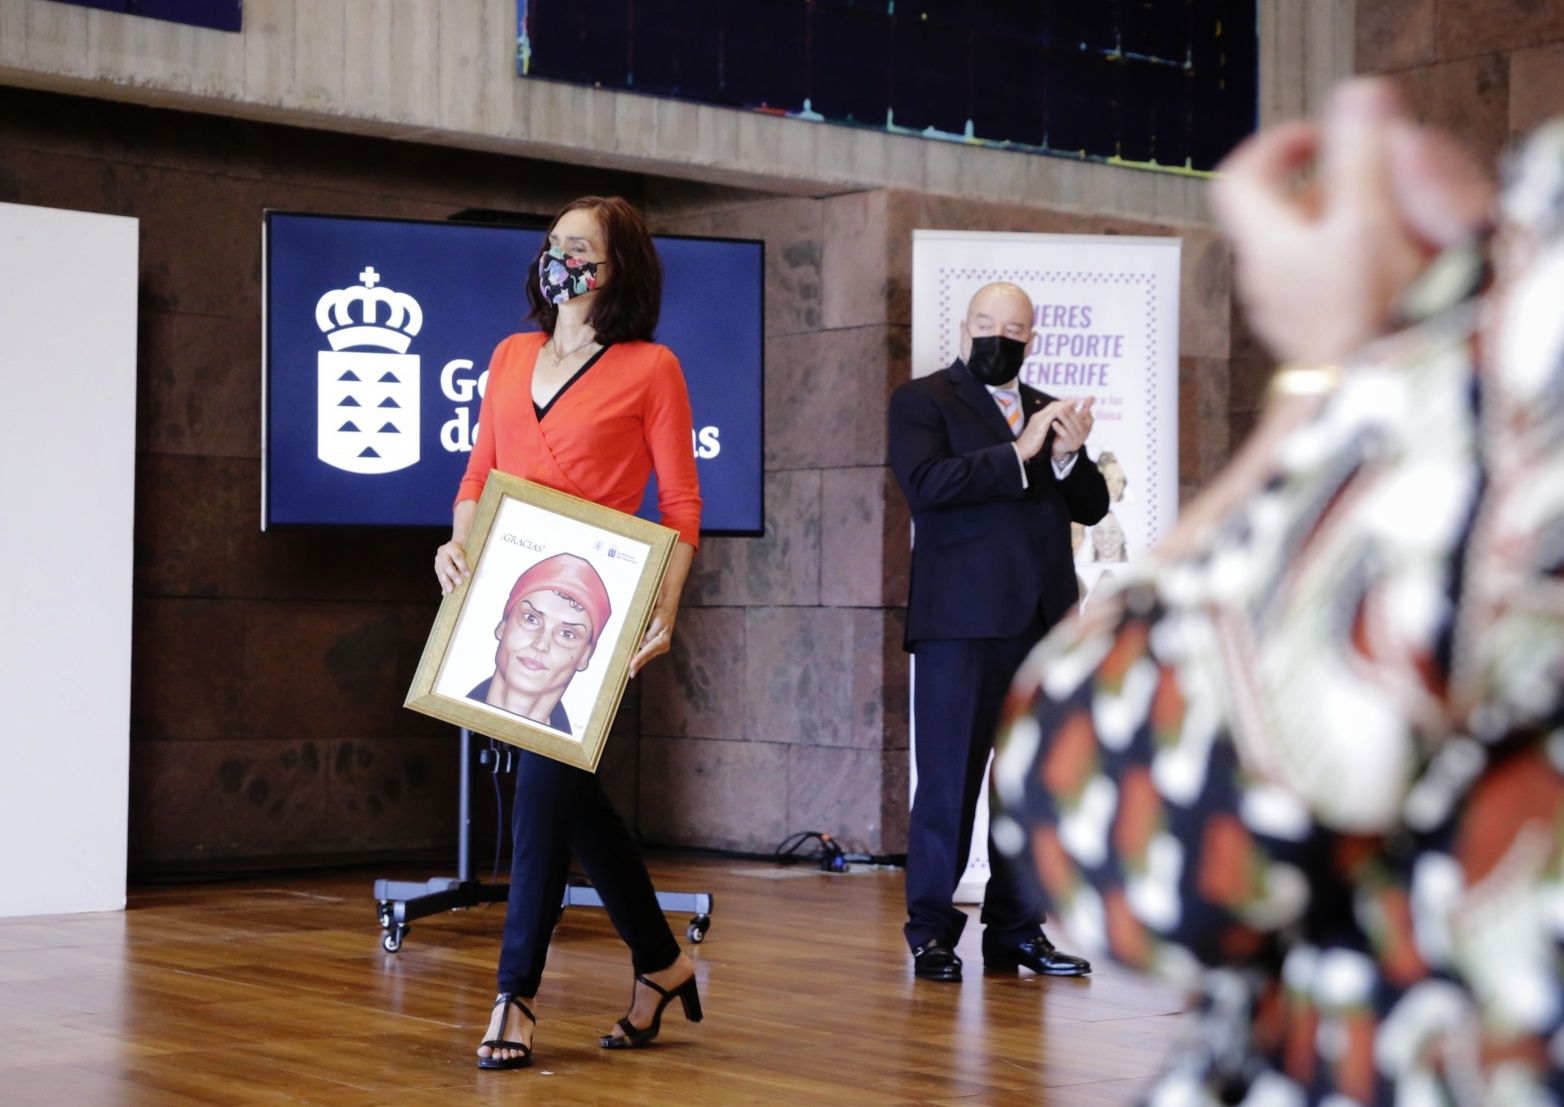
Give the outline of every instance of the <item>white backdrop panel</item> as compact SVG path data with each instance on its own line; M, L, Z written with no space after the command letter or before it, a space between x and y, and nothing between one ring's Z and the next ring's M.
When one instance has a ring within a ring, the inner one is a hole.
M138 223L129 218L0 204L0 480L0 573L8 592L0 633L0 917L118 909L125 904L129 735L138 257Z

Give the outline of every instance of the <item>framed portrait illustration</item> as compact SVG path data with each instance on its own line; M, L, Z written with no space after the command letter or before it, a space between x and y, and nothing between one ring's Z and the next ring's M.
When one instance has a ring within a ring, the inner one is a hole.
M489 475L466 546L472 577L444 598L404 705L408 708L594 772L628 679L629 664L641 641L678 532L506 474Z

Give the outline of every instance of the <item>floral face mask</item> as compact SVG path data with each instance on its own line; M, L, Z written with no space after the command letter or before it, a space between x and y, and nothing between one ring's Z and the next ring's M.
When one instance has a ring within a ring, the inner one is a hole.
M559 247L552 247L539 258L538 275L540 291L545 299L556 306L597 289L600 283L598 272L601 262L589 261L569 255Z

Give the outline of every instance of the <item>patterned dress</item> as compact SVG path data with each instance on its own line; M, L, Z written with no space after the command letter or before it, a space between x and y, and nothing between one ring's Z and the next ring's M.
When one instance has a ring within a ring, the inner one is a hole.
M995 841L1035 867L1071 940L1187 984L1198 997L1193 1033L1148 1096L1153 1107L1330 1105L1548 1104L1564 1099L1564 316L1564 121L1537 134L1512 169L1487 270L1476 247L1444 256L1407 298L1416 322L1365 350L1315 416L1285 438L1269 483L1221 524L1202 553L1143 567L1106 603L1056 629L1023 665L1006 711L994 773Z

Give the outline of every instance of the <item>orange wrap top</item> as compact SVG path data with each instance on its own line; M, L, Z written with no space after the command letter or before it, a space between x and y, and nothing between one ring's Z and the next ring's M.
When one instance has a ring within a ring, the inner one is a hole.
M665 346L639 341L612 344L556 395L540 420L532 395L533 366L547 335L534 332L513 334L497 346L491 359L476 441L455 501L479 499L491 469L499 470L626 513L634 513L640 505L649 475L656 471L661 522L678 531L682 541L698 547L701 502L692 438L692 415L685 383L677 357Z

